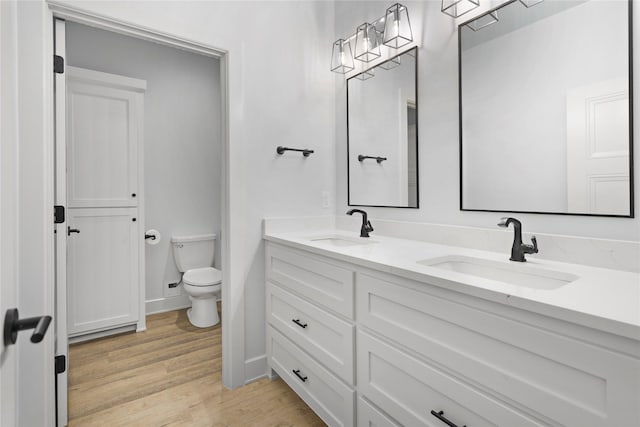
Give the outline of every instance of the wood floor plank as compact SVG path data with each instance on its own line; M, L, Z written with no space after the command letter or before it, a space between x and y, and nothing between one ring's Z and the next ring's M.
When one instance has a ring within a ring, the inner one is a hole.
M202 329L191 326L184 310L147 316L147 332L130 333L72 345L69 356L69 425L73 427L82 426L182 426L206 427L219 426L325 426L315 413L281 380L272 381L264 379L235 390L227 390L221 382L221 326Z

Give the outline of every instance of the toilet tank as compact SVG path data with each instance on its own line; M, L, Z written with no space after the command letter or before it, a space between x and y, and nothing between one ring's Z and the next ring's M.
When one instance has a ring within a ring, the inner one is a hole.
M180 236L173 236L171 240L173 251L174 259L177 267L180 272L185 272L189 270L197 268L212 267L214 262L216 234L206 234L202 235Z

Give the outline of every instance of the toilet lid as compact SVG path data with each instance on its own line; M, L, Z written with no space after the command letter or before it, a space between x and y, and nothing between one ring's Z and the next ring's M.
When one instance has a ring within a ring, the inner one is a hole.
M184 283L194 286L209 286L221 283L222 277L222 273L221 271L211 267L207 267L205 268L201 268L188 270L184 275L183 278Z

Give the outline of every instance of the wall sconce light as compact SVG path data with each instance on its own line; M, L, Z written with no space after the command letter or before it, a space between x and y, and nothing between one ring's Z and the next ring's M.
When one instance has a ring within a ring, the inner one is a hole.
M473 31L477 31L498 22L498 12L497 10L481 16L465 25Z
M413 41L407 6L396 3L386 10L385 15L370 23L366 22L357 27L356 32L347 38L334 41L331 65L331 71L344 74L354 70L354 59L367 63L381 57L380 45L382 44L393 49L397 49ZM373 77L373 73L364 73L357 77L363 80ZM355 40L355 51L352 55L350 43ZM389 64L389 69L399 65L399 61L395 64Z
M441 11L446 14L454 18L460 17L461 16L476 8L480 5L480 0L442 0L442 4Z
M364 23L357 27L356 34L355 59L365 62L369 62L378 58L381 57L378 33L374 25L369 23Z
M331 66L331 71L344 74L351 71L355 68L353 60L353 56L349 42L343 39L338 39L333 45L332 57Z
M536 5L540 3L545 0L520 0L520 1L524 6L528 8Z
M396 4L388 8L385 15L385 22L383 42L384 45L397 49L413 41L412 34L407 8L397 2Z

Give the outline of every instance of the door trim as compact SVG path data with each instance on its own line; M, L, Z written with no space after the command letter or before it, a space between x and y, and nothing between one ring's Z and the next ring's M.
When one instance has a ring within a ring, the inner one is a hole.
M57 426L66 426L68 421L68 347L67 310L67 248L66 235L67 217L63 222L55 224L54 250L55 254L55 277L54 284L56 301L54 309L55 343L54 356L65 356L65 371L55 375L55 413ZM54 78L54 120L55 124L54 151L54 196L55 204L67 208L66 187L66 138L66 75L55 73ZM54 54L66 58L66 26L65 21L54 19ZM56 96L60 92L65 96Z
M230 196L230 166L231 162L229 128L229 51L183 38L179 36L152 29L110 17L88 12L76 7L53 0L47 0L52 19L56 17L110 31L219 59L220 63L221 98L221 115L222 165L221 193L223 204L221 219L222 227L221 239L222 281L222 376L223 384L230 389L245 385L245 339L244 322L245 316L244 285L241 271L232 271L231 236L231 227L237 227L230 213L232 209L231 205L233 201ZM234 253L237 253L240 242L234 241Z
M17 162L18 154L18 115L17 111L18 97L17 88L14 83L18 75L17 59L18 55L18 48L14 40L17 36L17 12L18 6L15 1L2 1L0 5L0 45L2 52L0 59L0 72L2 76L0 83L0 234L2 238L0 242L0 330L3 330L6 309L17 307L18 298L17 279L18 273L16 247L18 236L16 224L18 217L18 208L17 185L19 174ZM17 425L17 390L18 350L17 346L6 346L0 341L0 425Z

